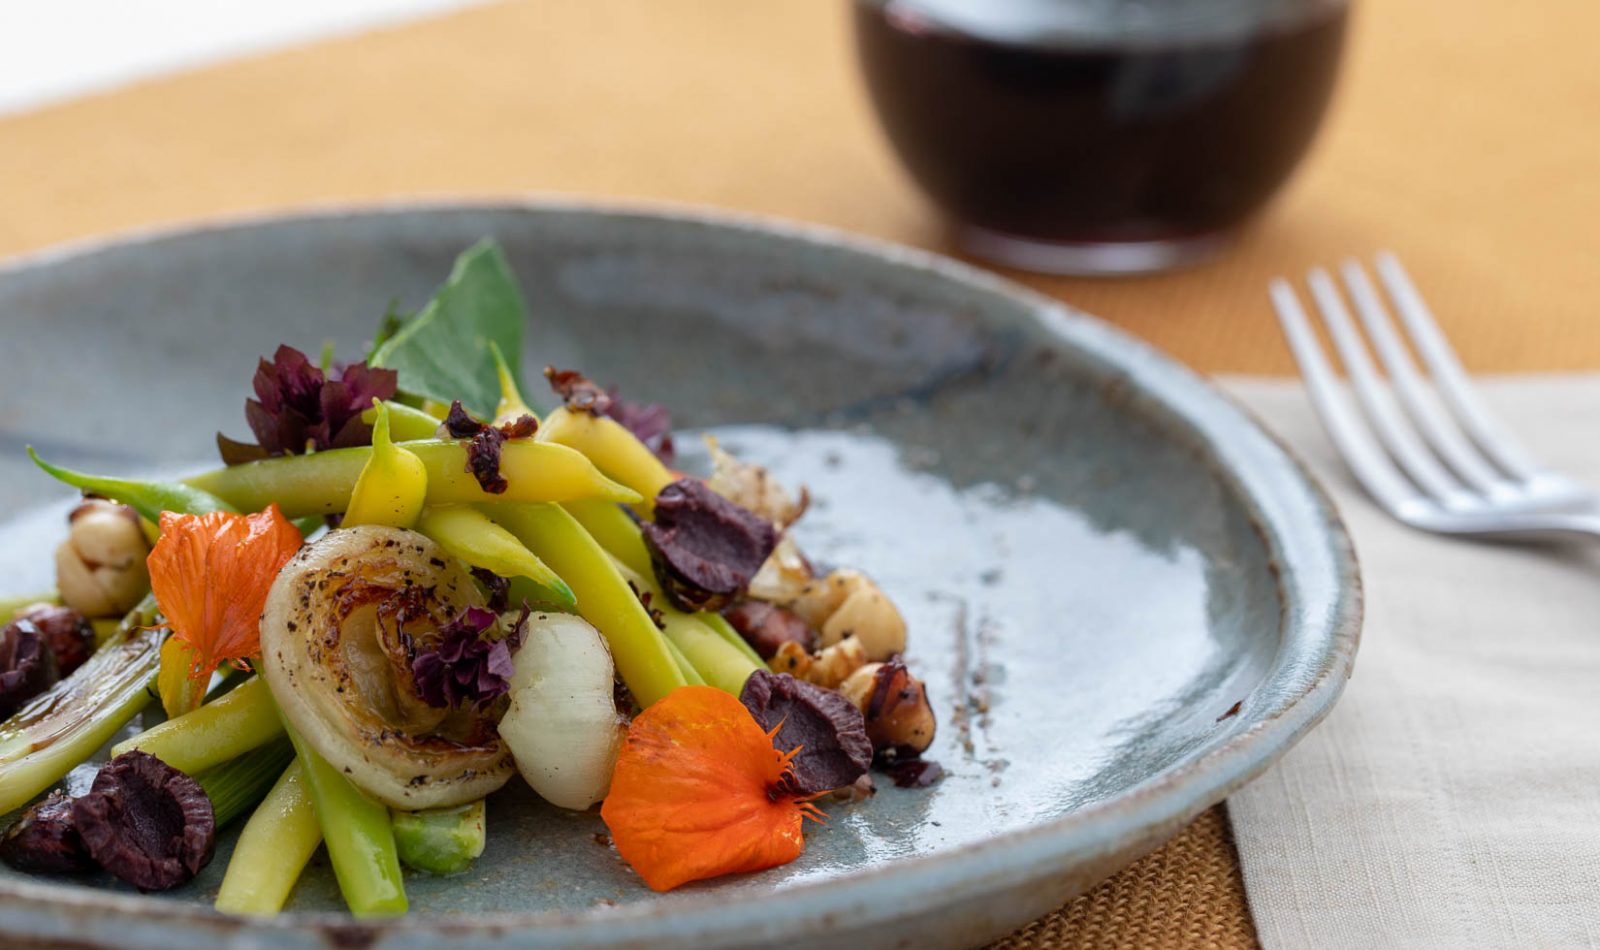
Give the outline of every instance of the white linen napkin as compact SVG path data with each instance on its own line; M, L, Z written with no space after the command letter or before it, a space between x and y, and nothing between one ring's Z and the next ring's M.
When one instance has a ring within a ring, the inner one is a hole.
M1555 549L1477 543L1425 535L1393 522L1365 497L1334 453L1298 382L1230 378L1223 384L1287 442L1332 494L1354 538L1366 589L1366 618L1353 678L1332 714L1269 772L1229 800L1248 897L1265 948L1484 947L1600 947L1600 541ZM1538 459L1589 483L1600 486L1600 375L1492 379L1483 384L1485 398Z

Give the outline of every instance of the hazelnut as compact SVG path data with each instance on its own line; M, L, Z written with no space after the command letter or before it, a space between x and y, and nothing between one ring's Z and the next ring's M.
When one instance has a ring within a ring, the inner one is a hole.
M834 571L822 583L831 585L831 597L841 595L820 625L820 642L826 647L852 636L860 640L869 661L882 662L906 650L907 624L893 603L870 578L856 571Z
M909 673L902 661L897 658L884 663L873 663L860 667L841 684L840 690L863 714L869 739L877 753L891 757L905 757L918 755L932 743L936 729L936 721L922 683Z
M68 536L55 552L58 589L63 603L89 618L120 616L137 604L149 590L149 578L146 564L149 548L136 514L124 506L99 499L89 499L72 512Z

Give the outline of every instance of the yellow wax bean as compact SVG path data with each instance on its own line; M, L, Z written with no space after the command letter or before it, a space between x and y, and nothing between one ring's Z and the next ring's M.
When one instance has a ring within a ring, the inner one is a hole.
M284 733L283 727L266 682L257 675L222 696L184 715L168 720L116 745L112 750L114 756L138 748L155 756L174 768L191 775L221 764L262 746Z
M157 692L167 716L172 720L198 709L202 703L210 681L209 675L197 678L190 675L194 660L194 651L188 642L170 636L161 647L159 670L157 678Z
M637 523L618 505L604 501L586 500L567 503L562 506L621 564L639 576L655 582L653 564ZM705 625L758 666L765 665L760 657L720 614L713 612L696 612L692 617Z
M394 401L384 401L383 406L387 411L390 421L391 438L402 441L434 439L441 421L423 410ZM379 410L375 407L363 411L361 419L369 425L376 425Z
M636 573L649 576L653 570L651 560L638 526L630 515L614 502L598 500L582 500L562 505L606 551Z
M436 505L487 502L563 502L586 498L604 498L625 503L639 503L640 495L604 476L584 455L568 446L518 439L502 445L500 472L508 482L505 493L486 493L467 469L466 442L453 440L432 440L397 443L421 460L427 472L427 503ZM216 470L188 479L187 484L214 494L241 510L257 511L276 501L287 518L344 512L349 505L353 487L374 450L368 447L329 450L310 455L277 457Z
M651 595L651 607L660 610L663 632L668 640L695 669L707 684L738 696L750 674L764 665L752 659L695 616L681 611L672 606L652 575L637 574L619 562L615 565L626 581L638 589Z
M537 421L538 415L528 405L522 395L517 381L497 343L490 341L489 348L495 363L501 393L494 420L496 424L504 424L526 415L531 416Z
M287 768L246 824L235 847L215 903L218 912L237 915L270 916L282 909L305 866L322 842L322 830L316 815L302 764L297 760Z
M20 595L11 595L0 597L0 625L9 622L22 608L42 603L53 605L60 603L59 596L54 590L34 594ZM113 625L119 621L111 620Z
M565 608L571 608L576 602L573 592L566 583L514 535L477 509L461 506L427 508L416 525L418 531L435 541L449 553L474 567L484 568L503 577L524 577L534 582L548 597L543 598Z
M373 399L376 416L373 431L372 450L357 479L343 524L351 526L371 524L399 528L410 528L418 519L427 495L428 473L422 462L415 454L391 442L389 409L380 401Z
M625 485L642 496L641 510L648 512L653 509L654 498L662 488L676 480L676 476L631 432L613 419L568 410L563 407L551 413L542 424L535 437L538 441L570 446L589 458L606 476Z
M563 578L576 596L578 613L601 632L610 647L618 672L640 703L648 706L686 683L664 639L608 554L569 513L557 505L506 504L483 506L484 512L511 532Z

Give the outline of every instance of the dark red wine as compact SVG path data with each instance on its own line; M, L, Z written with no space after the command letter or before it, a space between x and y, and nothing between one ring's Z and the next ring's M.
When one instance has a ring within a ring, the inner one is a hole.
M1309 146L1330 97L1344 36L1347 8L1341 1L1187 0L1171 9L1190 12L1147 28L1095 21L1096 10L1116 12L1117 2L977 0L964 7L969 22L953 24L938 16L953 0L856 0L857 46L871 96L891 143L920 186L961 222L1009 237L1041 242L1100 243L1181 241L1232 230L1261 207L1284 182ZM1019 5L1035 14L982 33L986 15L1017 12ZM1063 10L1076 17L1060 23Z

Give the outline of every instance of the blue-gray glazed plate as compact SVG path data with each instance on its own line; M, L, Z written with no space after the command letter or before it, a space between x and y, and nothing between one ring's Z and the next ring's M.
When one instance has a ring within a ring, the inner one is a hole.
M66 497L21 457L25 442L69 466L123 471L207 464L213 431L243 434L242 404L256 359L283 340L313 351L327 338L356 353L392 299L411 307L428 297L459 251L486 234L498 237L524 283L533 313L526 362L576 367L639 398L669 403L681 427L715 430L726 445L809 487L816 503L796 531L810 554L872 573L909 616L911 667L926 680L941 722L932 753L947 773L931 790L882 789L865 803L829 806L829 824L809 830L805 855L782 869L652 894L607 847L598 817L557 812L515 787L491 798L489 849L471 872L451 879L410 878L410 917L358 924L342 914L330 871L319 857L283 915L266 923L227 919L209 911L232 841L196 881L170 894L142 895L112 883L27 877L0 868L0 936L106 946L209 950L216 947L698 947L744 945L960 946L980 942L1040 915L1152 849L1275 759L1330 709L1351 669L1360 619L1359 579L1349 542L1329 502L1279 444L1197 375L1102 323L951 260L816 229L707 212L544 202L391 206L222 222L79 245L0 265L0 320L7 357L0 388L0 594L46 585Z

